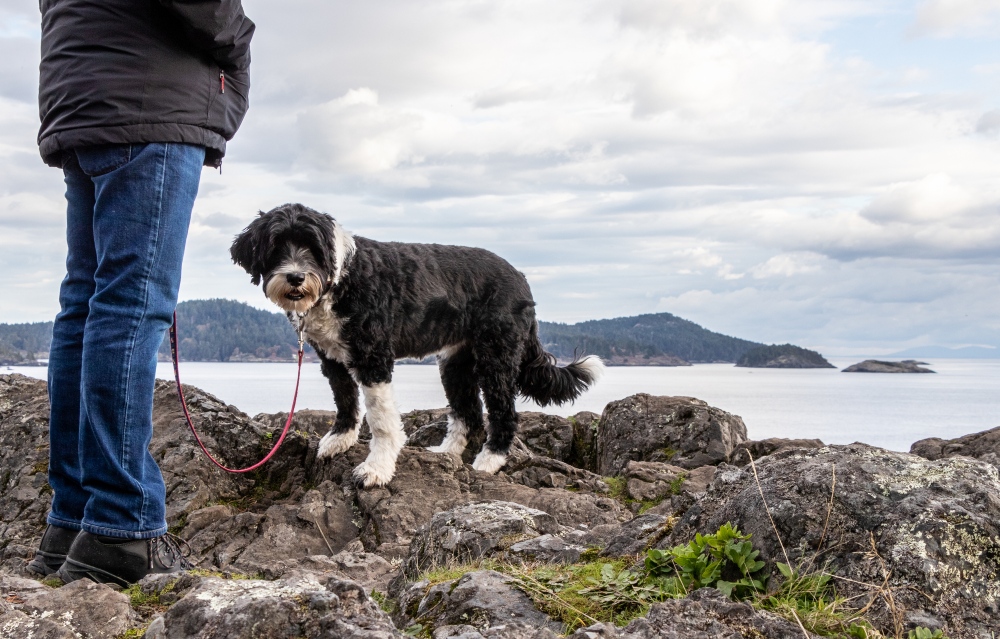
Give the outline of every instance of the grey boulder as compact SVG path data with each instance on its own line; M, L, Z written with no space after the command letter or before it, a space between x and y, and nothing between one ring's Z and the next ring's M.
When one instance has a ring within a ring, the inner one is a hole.
M737 447L748 439L746 428L740 417L710 406L704 401L687 397L654 396L641 393L608 404L603 412L598 429L596 446L597 472L603 475L620 475L630 460L663 462L688 469L727 462Z
M696 532L712 532L728 521L753 536L754 546L761 550L761 558L772 563L779 561L808 566L814 561L829 562L841 596L854 597L858 606L869 605L867 616L886 633L899 624L942 628L951 639L979 638L1000 626L1000 477L995 466L960 456L931 462L915 455L888 451L862 444L811 449L790 449L765 457L753 468L721 467L706 497L684 514L660 548L688 542ZM769 511L777 530L771 527Z

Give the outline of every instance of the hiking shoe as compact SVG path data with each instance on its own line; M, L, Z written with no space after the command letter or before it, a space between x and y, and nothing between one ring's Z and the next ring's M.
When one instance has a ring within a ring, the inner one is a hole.
M191 552L187 542L169 533L150 539L123 539L94 535L82 530L73 543L62 566L57 574L66 584L86 577L98 583L116 583L124 588L149 574L160 573L172 573L193 567L185 557Z
M34 559L27 564L26 570L39 576L45 577L57 572L64 562L68 552L79 531L56 526L49 524L43 535Z

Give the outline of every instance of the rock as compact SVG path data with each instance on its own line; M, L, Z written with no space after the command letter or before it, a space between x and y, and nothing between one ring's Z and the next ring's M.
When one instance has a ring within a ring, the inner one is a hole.
M571 457L574 437L574 427L570 420L562 417L536 412L521 412L519 415L518 436L524 443L529 450L538 455L565 462Z
M131 607L129 597L103 584L97 584L85 578L56 589L45 589L25 597L22 611L31 616L50 619L64 626L71 631L92 639L116 639L137 623L138 617Z
M690 470L658 462L641 462L629 461L624 470L622 477L625 481L625 496L629 503L629 507L637 514L647 512L668 515L680 515L696 502L703 497L716 472L716 466L704 466Z
M18 374L0 375L0 537L3 541L2 565L13 572L21 571L26 558L37 546L45 527L45 521L51 500L52 488L47 484L48 450L48 402L45 382Z
M587 411L582 411L568 418L573 428L573 442L569 456L565 461L575 467L597 473L596 438L600 421L600 415Z
M484 501L509 501L551 514L560 525L573 527L581 523L596 525L619 522L628 516L617 501L597 494L570 491L560 488L532 488L517 483L502 471L496 475L480 473L461 463L453 456L408 447L403 449L398 459L394 478L387 486L359 491L356 497L361 519L361 538L366 550L391 559L406 556L415 531L430 520L436 514L465 504Z
M823 442L818 439L799 439L770 438L762 440L757 440L744 442L737 447L729 461L732 466L743 466L750 463L751 455L754 460L758 460L763 457L779 451L796 448L820 448L824 446Z
M435 630L432 635L433 639L559 639L557 635L547 628L539 628L516 622L487 628L481 631L467 624L443 626Z
M598 472L604 476L621 474L629 460L663 462L689 469L728 461L735 449L747 439L746 428L741 418L710 406L705 402L694 398L653 396L642 393L608 404L602 415L597 435L597 452Z
M345 577L362 585L368 593L374 590L385 591L391 578L396 571L395 567L383 558L375 554L361 551L354 552L345 550L333 556L320 558L325 562L329 562L334 566L334 570ZM305 569L312 570L311 565L304 565Z
M639 516L621 525L602 551L602 556L615 557L637 555L653 547L670 532L674 522L663 515L650 513Z
M269 507L257 529L257 535L231 564L235 568L248 573L264 573L277 560L292 560L312 555L335 554L358 536L358 529L352 522L353 514L350 505L346 503L338 487L326 481L319 489L307 492L298 505L276 505Z
M818 352L789 344L754 347L745 352L737 361L735 366L740 367L763 368L792 368L796 369L819 368L836 368Z
M941 459L960 455L979 459L991 463L995 466L1000 467L1000 427L963 436L955 439L945 440L938 438L931 438L918 441L911 446L910 453L932 460Z
M404 576L413 579L426 570L440 566L469 563L488 555L506 551L515 543L544 534L559 532L559 527L555 519L547 513L510 502L494 501L465 505L434 515L428 524L419 530L410 545L403 571Z
M545 534L513 544L509 549L509 558L539 563L558 564L571 564L579 561L583 552L587 550L586 546L573 544L558 536L550 534Z
M0 639L78 639L79 635L58 621L47 618L31 617L18 610L10 610L0 615Z
M756 611L748 604L730 601L715 589L704 588L696 591L686 598L666 601L652 606L647 617L634 620L619 634L594 635L598 637L617 637L621 639L660 639L665 637L689 639L743 639L747 637L762 637L768 639L819 639L818 635L805 632L795 623L787 621L769 613Z
M907 360L899 362L895 362L876 360L866 360L850 366L842 370L842 372L885 373L934 373L935 371L922 367L915 360Z
M167 610L163 617L161 636L165 639L201 639L243 637L267 637L273 639L336 637L340 639L400 639L404 636L396 630L388 617L357 583L332 577L321 580L307 574L279 581L204 579Z
M488 569L468 573L456 580L430 586L427 582L418 582L405 591L400 598L400 609L406 616L405 626L419 624L425 628L437 629L443 626L468 625L480 632L498 626L506 626L513 623L559 632L562 626L535 608L530 598L513 585L514 580L510 577Z
M530 451L520 440L516 438L507 462L504 467L504 472L516 483L532 488L568 488L573 490L604 494L609 492L609 488L601 476L589 471L575 467L565 462L538 455Z
M713 532L728 521L753 536L753 543L767 563L791 561L795 566L813 560L821 550L820 560L831 562L831 570L842 579L837 582L838 594L855 600L858 607L871 603L867 616L885 632L891 632L895 623L929 626L932 619L953 639L979 637L1000 626L1000 478L995 466L960 456L934 461L859 444L811 449L789 449L764 457L756 464L760 488L751 468L721 467L705 498L688 510L658 547L667 547L689 541L696 532ZM761 491L781 537L782 549L763 507ZM880 586L885 580L892 591L892 602L887 601Z

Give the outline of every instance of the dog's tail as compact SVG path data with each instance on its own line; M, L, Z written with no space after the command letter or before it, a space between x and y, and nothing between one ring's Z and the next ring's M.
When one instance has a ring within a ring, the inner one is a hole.
M604 374L604 364L599 357L591 355L577 358L565 366L558 366L555 357L545 351L539 339L536 322L529 335L521 365L518 382L521 395L532 399L542 406L553 404L559 405L574 400L599 379Z

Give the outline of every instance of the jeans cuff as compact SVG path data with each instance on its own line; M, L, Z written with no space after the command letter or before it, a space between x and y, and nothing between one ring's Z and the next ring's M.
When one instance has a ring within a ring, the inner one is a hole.
M66 529L79 531L83 528L79 521L70 521L61 519L49 514L45 522L50 525Z
M84 522L81 529L91 534L103 536L127 539L149 539L162 536L167 532L168 528L165 524L160 528L148 531L134 531L124 530L102 526L98 526Z

